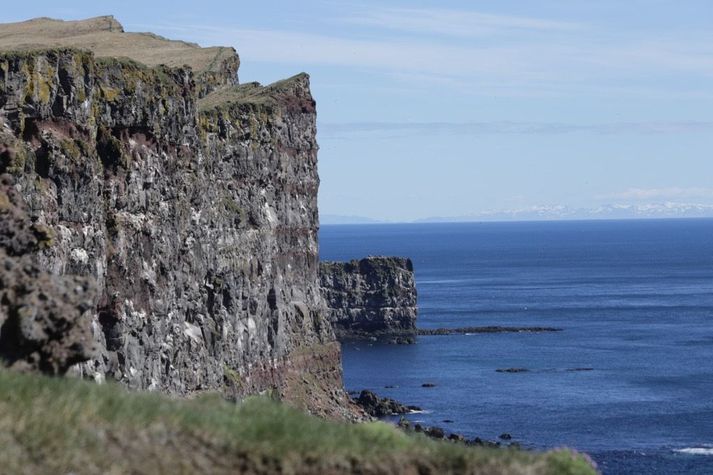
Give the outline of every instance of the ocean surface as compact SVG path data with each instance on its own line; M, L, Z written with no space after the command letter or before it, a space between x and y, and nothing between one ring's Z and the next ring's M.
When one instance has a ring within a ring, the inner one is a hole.
M320 232L321 259L344 260L372 255L411 256L415 268L420 310L418 325L424 328L496 325L559 327L563 332L532 334L483 334L419 337L416 345L393 345L363 342L343 345L345 384L349 390L368 389L425 410L408 418L469 436L494 440L505 431L524 446L533 448L572 447L590 454L604 474L677 473L713 474L713 219L692 220L660 220L323 226ZM498 373L497 368L528 368L528 373ZM434 388L423 388L422 383L436 383Z

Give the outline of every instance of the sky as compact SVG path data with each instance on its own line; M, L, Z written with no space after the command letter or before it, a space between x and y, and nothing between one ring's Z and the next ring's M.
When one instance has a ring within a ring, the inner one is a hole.
M713 4L708 0L563 0L319 1L155 1L35 1L4 4L0 22L18 21L40 16L73 19L112 14L130 31L148 31L209 46L232 45L241 56L240 81L270 83L305 70L311 75L312 92L317 100L321 215L364 216L389 221L407 221L439 216L476 216L539 210L589 209L607 205L645 207L665 206L675 214L678 207L697 206L713 216Z

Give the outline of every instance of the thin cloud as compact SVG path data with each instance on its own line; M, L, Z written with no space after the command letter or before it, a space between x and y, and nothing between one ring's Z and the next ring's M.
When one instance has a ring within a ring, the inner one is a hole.
M500 134L549 135L580 133L611 134L673 134L713 132L713 122L627 122L603 124L567 124L561 123L496 121L492 122L366 122L340 123L319 123L319 131L321 138L340 138L363 135L433 135L440 134L469 135Z
M142 24L132 26L157 30L182 32L202 44L228 44L236 46L241 56L252 61L285 64L338 66L370 69L391 72L409 71L434 74L468 76L487 74L505 75L526 74L526 70L531 69L534 74L530 77L534 79L540 68L533 61L528 68L526 57L535 51L520 51L507 47L471 47L422 41L383 39L362 39L285 30L253 29L209 27L197 25L150 25Z
M575 31L581 29L582 25L575 23L555 21L536 18L491 14L467 10L428 8L381 8L362 12L339 19L345 23L375 27L385 29L417 33L421 35L429 33L447 36L465 37L486 35L498 32L510 32L514 30L535 31Z
M230 28L196 25L144 24L130 26L163 31L177 31L202 44L227 44L236 46L242 57L251 61L304 66L322 65L369 69L389 74L417 74L469 81L484 81L521 86L525 90L547 85L559 87L570 84L578 87L608 78L615 80L638 77L648 81L652 74L694 74L713 76L713 42L698 36L695 42L686 39L621 41L611 44L595 41L589 42L586 37L578 35L569 42L561 37L534 42L527 34L514 35L506 42L454 42L407 38L396 40L388 36L350 37L346 34L333 35L287 30Z

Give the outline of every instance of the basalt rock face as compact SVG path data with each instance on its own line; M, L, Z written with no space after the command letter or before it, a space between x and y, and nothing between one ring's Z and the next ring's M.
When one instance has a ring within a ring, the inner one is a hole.
M36 252L51 244L51 234L46 227L31 222L21 196L14 188L12 177L3 174L0 178L0 359L13 369L39 371L51 374L64 374L73 364L85 361L93 355L95 349L90 326L90 309L95 298L94 289L89 279L76 276L53 276L39 265Z
M322 291L329 307L330 319L338 338L368 337L412 337L416 335L417 295L411 259L396 257L368 257L363 259L346 262L322 262L320 266L320 276Z
M350 405L342 388L340 353L329 323L319 285L318 247L316 110L305 73L263 88L257 83L237 85L237 56L222 48L206 56L196 45L187 45L186 67L171 42L166 46L173 66L154 65L137 51L135 60L104 57L106 50L94 52L73 48L134 43L115 21L95 19L70 25L94 39L47 39L49 50L23 46L0 54L0 172L13 175L13 188L26 204L30 224L52 235L47 242L28 251L36 265L50 275L79 280L93 297L88 311L95 353L75 370L95 379L113 378L132 388L157 390L182 395L204 390L221 390L233 397L268 390L318 414L347 417ZM38 24L27 22L19 25L0 25L0 46L9 44L3 28L26 33ZM5 254L12 254L17 239L0 238ZM44 29L65 31L52 20L36 20ZM168 41L149 35L150 41ZM68 304L82 309L70 298Z

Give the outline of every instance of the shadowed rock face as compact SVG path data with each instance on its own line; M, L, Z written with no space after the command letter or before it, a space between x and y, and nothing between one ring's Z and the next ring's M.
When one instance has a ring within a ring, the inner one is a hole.
M416 336L417 296L411 259L395 257L368 257L363 259L346 262L322 262L320 266L320 279L323 293L329 308L330 319L338 338L367 337Z
M78 276L93 283L96 291L88 311L96 353L76 370L95 379L113 378L133 388L184 394L206 390L222 390L233 396L270 390L318 414L346 416L349 403L342 389L340 353L327 317L318 279L316 111L305 73L266 87L255 84L237 85L237 56L217 56L216 63L199 73L188 67L147 66L131 59L97 58L92 52L58 47L49 34L46 49L0 52L0 172L14 175L14 189L26 202L31 223L54 236L46 245L32 250L34 262L51 276ZM114 21L94 20L79 25L98 36L122 34ZM15 254L25 235L1 240L5 254ZM0 24L0 48L18 27ZM4 347L13 338L3 331ZM192 55L202 48L187 46Z

